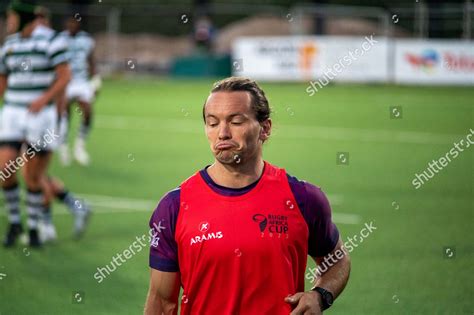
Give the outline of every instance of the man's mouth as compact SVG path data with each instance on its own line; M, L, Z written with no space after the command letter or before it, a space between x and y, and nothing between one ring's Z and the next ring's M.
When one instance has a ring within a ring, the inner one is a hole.
M215 146L215 148L218 150L227 150L234 147L234 145L230 143L220 143Z

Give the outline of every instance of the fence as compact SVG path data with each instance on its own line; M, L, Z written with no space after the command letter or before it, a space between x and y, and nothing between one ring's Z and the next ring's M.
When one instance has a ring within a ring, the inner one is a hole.
M383 8L377 7L327 5L299 5L291 7L275 5L265 5L249 4L244 5L228 4L212 4L205 7L197 7L182 5L144 4L135 3L128 5L111 5L103 1L98 1L91 5L70 5L54 3L44 3L52 12L52 25L57 29L61 29L64 19L72 16L81 20L84 29L92 33L97 41L97 57L102 70L109 71L123 70L127 60L134 59L138 62L138 70L162 71L166 72L174 58L197 53L191 36L198 18L204 15L209 16L217 31L211 51L218 54L230 54L233 41L242 36L312 35L347 35L356 36L372 34L401 38L454 38L472 40L473 17L474 7L470 0L457 4L428 4L422 0L417 0L408 6ZM0 35L4 35L4 22L0 21ZM6 6L4 2L0 6L0 13L5 12Z

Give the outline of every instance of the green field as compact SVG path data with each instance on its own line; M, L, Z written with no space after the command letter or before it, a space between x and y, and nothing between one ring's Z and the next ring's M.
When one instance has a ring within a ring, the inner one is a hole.
M332 202L334 217L343 238L359 233L365 222L372 222L378 228L352 251L352 272L347 288L327 314L473 314L474 252L472 228L473 221L473 147L466 149L437 175L416 191L411 183L416 173L421 173L431 160L442 157L474 127L474 89L449 87L411 87L351 85L331 85L309 98L305 84L264 84L263 86L274 110L272 139L265 145L264 159L285 169L291 174L322 187ZM55 158L51 173L63 179L71 191L88 197L95 207L90 229L82 241L71 240L72 218L59 203L54 206L54 218L59 234L58 242L37 252L21 245L11 250L0 249L0 273L6 274L0 282L0 315L33 314L141 314L148 286L148 251L144 249L99 284L93 276L97 268L109 264L113 256L129 247L136 237L146 233L149 218L161 195L213 160L203 130L201 109L213 81L136 79L106 81L96 104L96 116L89 146L94 161L89 168L78 167L62 168ZM390 119L390 106L402 106L402 116L398 119ZM349 165L337 164L337 152L349 152ZM3 238L7 221L2 207L0 219L0 233ZM83 296L81 302L73 301L73 294L79 290ZM445 247L454 248L451 259L445 253Z

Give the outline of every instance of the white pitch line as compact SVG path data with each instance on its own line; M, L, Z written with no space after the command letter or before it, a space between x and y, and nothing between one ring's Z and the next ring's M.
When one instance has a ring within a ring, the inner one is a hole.
M157 205L159 200L156 201L143 199L127 198L110 196L100 195L82 194L77 195L84 199L93 206L115 209L125 209L139 211L149 211L150 209L154 209ZM332 206L339 205L343 204L343 196L339 194L331 194L326 196L329 199Z
M359 215L353 214L341 213L337 212L333 212L332 215L332 220L334 223L347 224L358 224L361 222L361 218Z
M95 207L100 207L114 209L122 209L126 210L141 209L145 209L141 211L152 211L157 205L159 200L154 201L152 200L129 198L118 197L101 195L79 194L80 197L85 199L88 203Z
M342 141L370 142L424 144L451 144L457 139L464 135L458 134L432 133L409 131L403 131L380 129L367 129L349 128L329 127L309 125L285 125L283 124L274 126L274 134L278 134L278 137L294 139L312 139ZM96 127L100 129L109 129L135 131L167 130L167 132L182 133L203 134L204 130L203 122L186 118L180 119L163 119L143 117L132 117L108 115L96 115Z
M78 197L83 198L87 203L91 205L95 214L112 213L126 213L145 212L152 213L158 203L158 201L142 199L128 198L110 196L85 194L78 194ZM344 224L358 224L361 219L360 215L352 214L333 212L333 222ZM334 194L332 195L327 195L331 205L339 205L343 203L343 196L338 194ZM71 213L63 208L61 208L53 211L58 215L68 215ZM0 214L5 216L5 211Z

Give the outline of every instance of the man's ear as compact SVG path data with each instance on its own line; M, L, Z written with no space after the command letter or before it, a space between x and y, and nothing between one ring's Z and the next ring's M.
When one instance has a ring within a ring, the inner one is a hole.
M271 134L272 122L270 118L268 118L268 119L260 123L261 126L259 138L263 142L265 142L269 138Z

